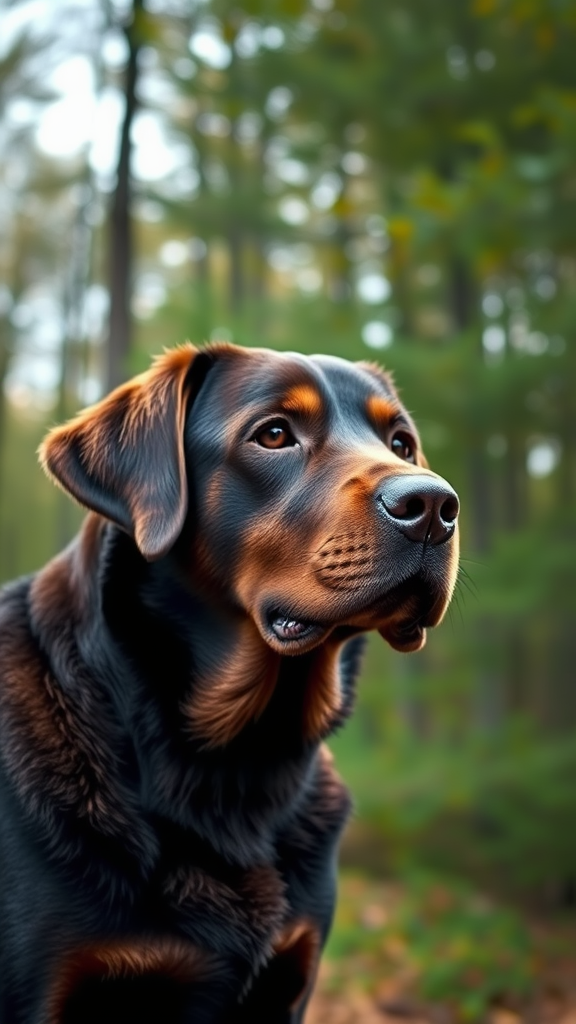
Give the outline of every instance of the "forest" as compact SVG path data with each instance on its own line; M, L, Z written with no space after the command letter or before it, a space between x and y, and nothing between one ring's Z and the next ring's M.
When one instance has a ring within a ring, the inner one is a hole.
M370 641L355 717L332 744L340 771L353 791L357 808L342 849L341 903L314 1020L381 1022L396 1015L445 1020L576 1019L576 675L576 6L569 0L169 0L4 0L0 10L0 581L34 570L70 540L83 515L42 474L35 452L45 431L149 364L150 356L183 341L219 341L375 360L390 370L419 427L429 461L459 492L462 508L462 569L450 614L419 655L397 655L378 637Z

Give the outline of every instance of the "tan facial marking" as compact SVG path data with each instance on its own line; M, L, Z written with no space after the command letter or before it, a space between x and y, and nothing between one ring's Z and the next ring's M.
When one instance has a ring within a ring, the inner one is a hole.
M318 392L311 385L301 384L292 387L282 399L282 407L287 411L301 414L310 417L319 415L323 409L323 405L322 400Z
M400 411L400 407L397 401L379 396L371 395L366 399L366 408L368 417L375 427L380 431L386 429L389 424Z
M336 590L355 590L368 578L376 572L378 563L378 551L374 542L373 535L368 528L364 528L330 537L315 554L313 565L319 579L323 585Z

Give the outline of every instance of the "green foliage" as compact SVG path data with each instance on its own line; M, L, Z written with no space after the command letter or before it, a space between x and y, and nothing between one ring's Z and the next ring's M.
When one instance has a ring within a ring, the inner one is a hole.
M31 421L25 416L14 413L8 423L10 444L7 448L3 471L4 486L0 492L0 557L6 578L33 571L54 555L78 526L80 515L71 502L47 480L39 466L36 451L48 425L43 417Z
M573 779L576 768L576 748L571 733L545 737L526 713L507 716L501 729L488 728L475 705L486 699L486 683L480 693L472 672L443 672L437 649L442 641L434 637L427 667L419 668L407 657L387 653L380 639L371 644L355 717L331 744L341 772L352 787L358 812L345 845L345 859L382 873L428 864L474 878L490 889L541 905L561 900L563 885L571 878L576 860L576 833L565 825L575 813ZM464 724L474 712L479 720L475 730ZM502 700L498 690L493 699Z
M356 716L335 744L341 768L356 793L359 822L380 840L376 851L355 846L357 858L381 869L431 861L515 892L559 893L575 881L576 847L570 823L576 812L574 774L576 533L576 344L576 177L575 13L571 2L488 0L427 2L248 0L239 7L213 0L203 4L144 4L135 27L145 43L139 102L159 117L184 166L158 181L135 182L136 275L134 304L136 343L125 372L138 372L164 345L222 337L242 343L386 362L419 426L431 467L454 483L462 499L462 571L451 612L421 655L397 657L379 640L371 646ZM38 566L69 538L79 517L42 477L33 455L45 421L75 412L104 362L104 331L82 314L82 288L107 281L106 201L83 158L62 162L38 153L33 129L17 128L3 108L0 115L19 184L16 190L0 169L0 276L10 300L0 299L0 384L7 380L6 416L0 398L0 578ZM49 291L67 338L52 348L61 385L40 396L45 413L34 410L35 391L21 392L22 368L50 355L26 325L26 316L41 288ZM1 97L50 98L40 73L54 44L30 35L2 58ZM217 68L189 44L206 29L231 49ZM103 65L97 55L93 63L102 86L119 85L123 69ZM78 231L89 235L85 270L71 241ZM367 298L359 284L371 275L390 284ZM165 243L188 245L189 259L166 260ZM384 348L375 352L362 340L370 323ZM103 33L88 40L95 55L106 38ZM87 52L80 34L70 52Z
M469 887L442 876L412 871L403 875L400 883L376 883L356 874L343 873L334 928L327 947L328 969L325 988L336 993L358 987L371 994L385 1007L387 1003L432 1003L448 1012L450 1019L463 1021L482 1020L496 1001L513 1005L533 994L544 983L546 968L571 946L570 934L552 936L530 928L519 914L482 896Z

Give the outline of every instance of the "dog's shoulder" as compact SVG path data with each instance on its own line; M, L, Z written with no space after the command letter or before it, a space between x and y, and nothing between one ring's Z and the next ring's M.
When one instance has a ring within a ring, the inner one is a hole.
M29 607L30 590L35 577L29 575L4 586L0 592L0 721L4 723L9 718L23 719L37 710L34 695L41 686L42 665L40 651L32 632Z
M0 765L25 819L31 825L38 840L60 861L86 857L91 846L125 851L142 865L155 857L150 845L150 831L138 813L131 795L122 782L119 764L122 748L105 691L83 659L76 641L78 602L74 584L75 551L69 548L36 574L7 586L0 593Z

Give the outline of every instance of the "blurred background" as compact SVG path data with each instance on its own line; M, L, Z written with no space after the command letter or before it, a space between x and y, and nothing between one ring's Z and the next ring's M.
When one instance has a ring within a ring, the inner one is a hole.
M149 355L188 338L197 343L213 339L378 360L391 370L420 427L430 464L456 486L463 503L462 575L450 615L421 654L401 657L377 639L370 647L355 718L333 745L341 772L352 786L358 810L344 843L340 907L313 1019L366 1021L401 1014L517 1017L538 1003L541 1014L566 1016L576 973L573 915L576 904L576 91L576 7L571 0L124 0L2 0L0 15L0 580L31 571L58 550L76 530L81 514L42 477L34 452L45 430L149 363Z

